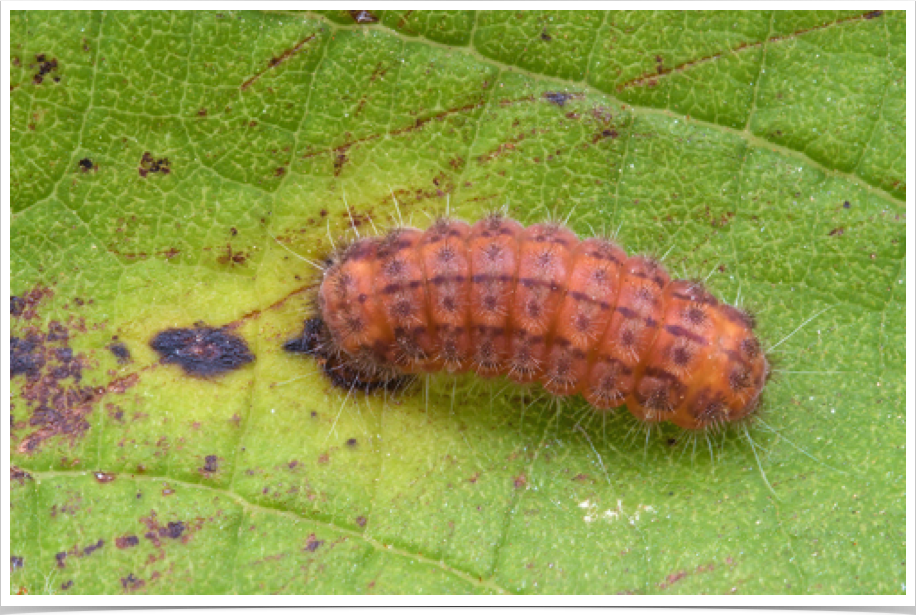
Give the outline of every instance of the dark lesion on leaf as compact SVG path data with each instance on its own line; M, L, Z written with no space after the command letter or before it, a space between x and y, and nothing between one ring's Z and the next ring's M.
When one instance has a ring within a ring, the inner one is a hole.
M154 157L151 153L147 151L142 155L138 169L138 171L141 177L146 177L151 173L160 173L167 176L171 171L171 163L167 157L159 158Z
M114 341L108 346L108 350L116 357L118 363L123 365L131 362L132 360L131 353L125 344L119 341Z
M202 377L217 376L237 369L253 361L255 357L250 351L245 340L224 328L215 328L199 323L191 328L173 328L162 331L155 335L149 345L160 354L160 362L164 364L174 363L180 366L187 375Z
M56 58L47 59L46 54L38 54L35 56L38 67L38 71L33 77L33 83L37 85L43 83L46 76L53 72L56 72L58 67L58 62ZM55 75L53 79L55 83L60 81L60 77Z
M557 91L548 91L543 94L543 98L549 102L563 108L569 100L581 97L581 94Z

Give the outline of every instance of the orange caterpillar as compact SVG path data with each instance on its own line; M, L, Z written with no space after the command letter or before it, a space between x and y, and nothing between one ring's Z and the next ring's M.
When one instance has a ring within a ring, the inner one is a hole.
M445 370L452 372L474 371L484 376L505 375L518 382L538 382L557 396L580 394L597 410L625 405L637 418L649 422L669 421L690 430L742 419L755 410L770 367L752 330L754 323L746 313L718 301L697 282L671 279L663 267L651 258L627 255L619 246L600 238L579 239L572 231L555 222L526 227L507 217L492 215L472 225L453 219L439 219L427 231L400 227L381 237L361 238L328 258L318 293L318 316L307 321L303 339L288 343L286 349L317 356L328 376L340 387L372 389L401 382L410 375Z

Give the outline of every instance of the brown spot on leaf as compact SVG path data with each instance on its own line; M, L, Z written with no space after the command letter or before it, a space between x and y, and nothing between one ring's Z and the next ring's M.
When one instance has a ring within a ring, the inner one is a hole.
M129 535L116 538L115 544L118 549L124 549L131 548L139 544L139 538L134 535Z
M39 285L20 296L11 296L10 305L10 313L12 317L18 318L24 320L32 320L36 318L38 309L46 299L53 297L53 291L49 288Z
M143 152L138 170L141 177L146 177L151 173L160 173L167 176L171 171L171 164L168 158L154 158L150 152Z
M517 489L526 487L527 483L527 478L524 473L515 477L513 481L513 486Z
M123 577L120 579L123 589L130 591L134 591L141 588L145 586L145 581L137 577L133 573L129 573L127 577Z
M205 458L205 462L204 467L200 468L200 472L210 474L217 472L219 469L219 460L218 456L214 455L207 455Z
M98 169L98 165L94 164L90 158L84 158L79 161L78 165L81 172L86 172Z
M217 262L221 264L229 264L233 265L245 263L249 257L248 253L241 251L234 251L230 243L226 243L225 253L217 258Z
M10 480L15 481L22 485L28 480L33 480L31 475L22 469L12 465L10 467Z
M335 150L334 163L334 173L335 177L340 175L344 166L349 160L346 152L349 149L349 145L345 145Z
M617 139L618 135L617 131L613 129L605 129L599 133L595 134L592 139L593 144L608 138L613 139Z
M96 481L103 484L112 482L116 479L116 475L112 473L109 473L97 471L93 473L93 474Z
M45 54L39 54L35 56L38 64L39 71L33 77L33 83L37 85L43 83L44 77L53 71L56 71L58 67L58 63L56 57L48 60ZM59 77L55 77L56 82L60 81Z
M845 231L844 227L836 227L829 232L829 236L842 236L845 232Z
M311 534L308 538L304 550L311 552L314 552L325 543L323 540L317 540L315 534Z

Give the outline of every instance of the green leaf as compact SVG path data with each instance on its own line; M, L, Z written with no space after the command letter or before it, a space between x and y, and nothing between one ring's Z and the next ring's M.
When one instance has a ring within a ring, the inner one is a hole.
M13 12L11 18L11 269L13 357L11 440L12 591L31 593L905 593L905 119L905 16L903 12L348 12L308 13L114 12ZM625 412L597 415L579 399L557 404L534 388L437 375L394 397L349 395L333 388L311 360L282 350L301 330L316 272L304 258L319 259L356 223L361 233L408 219L421 226L446 208L468 220L503 205L524 222L564 216L578 233L615 232L629 251L662 254L673 275L704 277L717 296L752 307L778 370L768 385L759 421L724 437L644 429ZM229 328L257 359L220 376L196 377L160 359L149 343L160 331L197 324Z

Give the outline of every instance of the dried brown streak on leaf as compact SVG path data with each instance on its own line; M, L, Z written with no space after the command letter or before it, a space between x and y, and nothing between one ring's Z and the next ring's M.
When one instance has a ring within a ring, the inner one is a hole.
M244 82L240 87L242 91L246 90L255 82L270 70L284 62L298 52L306 44L315 38L316 34L312 34L300 41L294 46L284 51L281 55L274 57L268 62L268 66L263 70L257 73Z
M167 250L161 250L153 253L139 252L122 252L109 245L107 251L119 257L127 259L145 259L151 256L158 256L163 257L168 260L177 256L182 251L174 247Z
M422 127L429 122L441 120L452 115L473 110L484 106L486 102L481 102L443 111L435 115L425 118L418 118L413 124L387 132L388 136L396 136L414 131ZM349 149L355 145L373 141L385 136L381 134L375 134L346 142L337 147L306 153L301 156L302 159L308 159L323 155L334 153L338 155L345 154Z
M395 29L401 30L406 29L407 23L410 17L415 11L413 10L409 10L402 16L397 25ZM413 34L416 31L412 29L410 30Z
M295 289L284 296L267 307L253 310L243 315L236 320L228 323L221 328L228 330L236 329L250 320L260 317L264 312L268 312L281 306L292 297L303 292L316 287L319 282L315 282Z
M733 48L701 58L689 61L671 68L659 67L656 72L648 73L616 86L618 92L627 89L644 85L655 86L657 78L691 69L695 66L707 63L716 60L726 53L736 53L740 51L762 47L764 44L778 42L794 38L809 33L855 21L868 20L884 15L882 11L871 11L866 13L833 21L823 25L796 31L788 35L776 36L754 43L743 43Z

